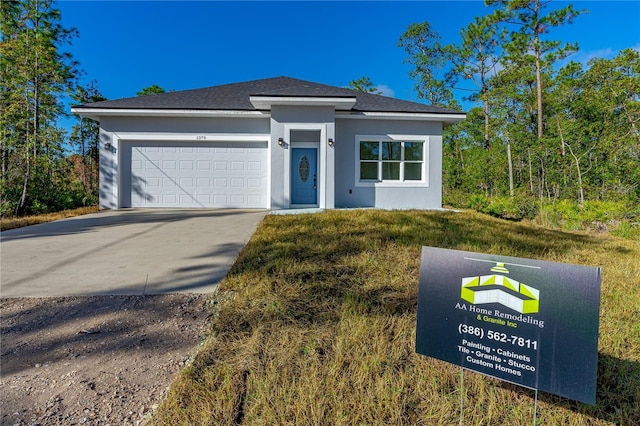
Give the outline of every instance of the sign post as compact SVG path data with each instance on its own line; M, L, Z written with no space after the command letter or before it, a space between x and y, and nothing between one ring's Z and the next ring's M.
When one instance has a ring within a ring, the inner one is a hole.
M416 352L445 361L473 371L536 390L540 390L589 404L595 404L600 293L600 268L435 248L423 247L421 263L416 340Z

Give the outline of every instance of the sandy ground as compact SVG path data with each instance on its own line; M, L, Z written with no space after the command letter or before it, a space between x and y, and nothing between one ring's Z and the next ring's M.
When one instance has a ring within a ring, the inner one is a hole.
M191 358L207 332L207 317L210 312L210 295L182 294L151 296L111 296L0 299L0 409L2 425L115 425L144 424L166 393L168 387L179 371Z

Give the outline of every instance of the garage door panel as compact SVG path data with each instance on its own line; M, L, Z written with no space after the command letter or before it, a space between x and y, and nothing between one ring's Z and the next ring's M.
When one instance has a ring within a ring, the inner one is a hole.
M218 195L214 195L213 199L213 203L216 204L220 204L224 205L228 204L227 197L226 195L216 194Z
M263 166L261 162L255 161L248 161L247 164L247 169L251 171L261 171Z
M179 167L180 170L192 170L194 169L193 160L180 160Z
M144 142L131 144L131 185L131 207L227 207L264 208L268 206L267 193L268 178L266 173L267 143L244 142L210 143L205 146L195 146L191 143L163 142Z
M255 195L248 195L247 198L247 202L251 204L260 202L261 196L259 195L253 194Z
M210 161L200 160L196 160L197 170L209 170L211 169L211 165Z
M262 187L262 180L260 179L247 178L247 187L250 188L254 189L258 189Z
M245 204L245 199L244 195L240 194L231 194L230 199L230 203L233 204L240 205Z
M245 186L245 180L241 178L234 178L230 179L231 188L244 188Z
M198 177L196 180L196 187L199 188L206 188L210 187L211 183L211 182L210 178L204 178Z

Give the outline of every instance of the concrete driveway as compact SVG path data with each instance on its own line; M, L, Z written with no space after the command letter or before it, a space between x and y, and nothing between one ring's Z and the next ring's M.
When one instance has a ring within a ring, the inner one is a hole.
M251 210L159 210L140 210L107 211L8 231L0 233L0 297L30 297L96 295L133 295L189 292L200 293L213 291L224 276L267 212Z

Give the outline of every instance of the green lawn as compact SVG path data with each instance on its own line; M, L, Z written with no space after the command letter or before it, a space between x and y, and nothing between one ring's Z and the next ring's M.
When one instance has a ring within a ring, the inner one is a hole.
M423 245L597 266L603 267L597 399L597 406L588 406L541 392L537 415L539 425L640 425L640 242L607 236L551 230L470 213L361 211L329 211L318 214L293 216L267 216L216 293L217 307L211 319L211 334L192 363L174 383L152 422L157 425L284 424L340 425L367 424L459 424L459 367L417 355L414 348L420 252ZM534 392L468 371L465 375L464 412L465 425L532 425Z

